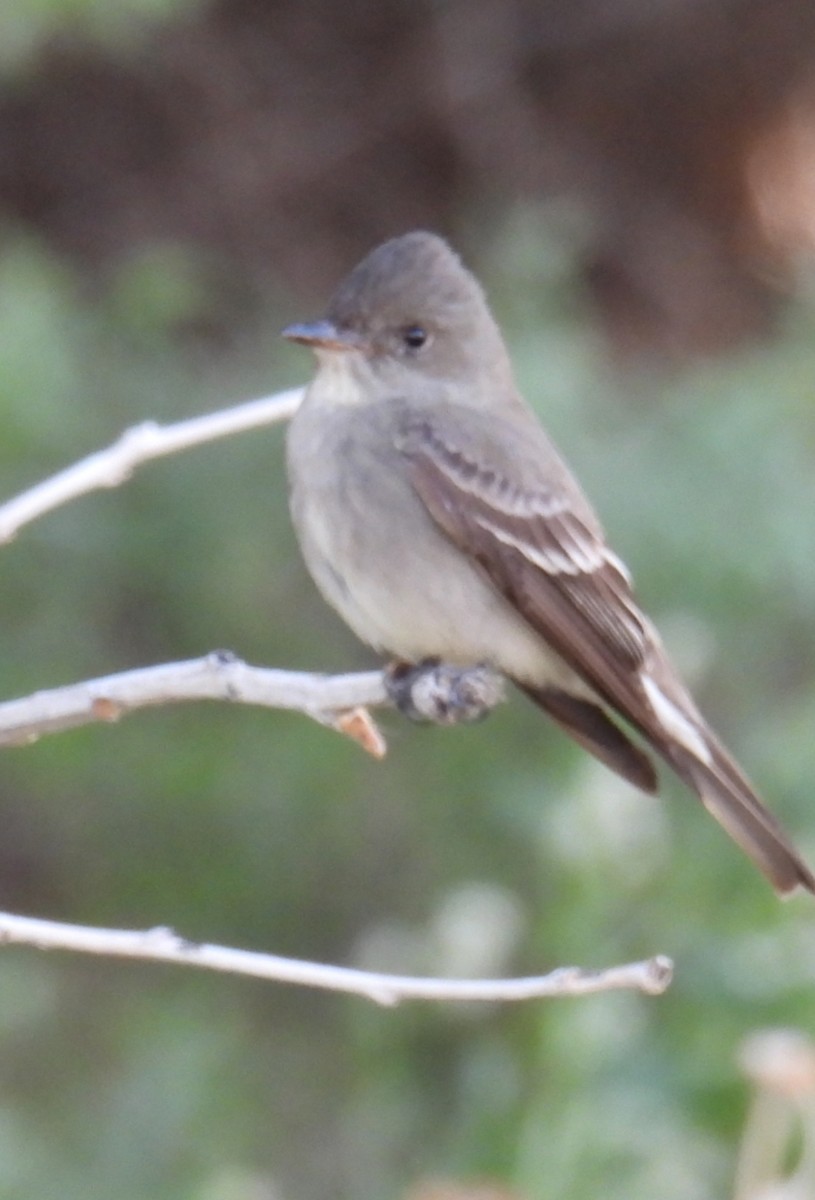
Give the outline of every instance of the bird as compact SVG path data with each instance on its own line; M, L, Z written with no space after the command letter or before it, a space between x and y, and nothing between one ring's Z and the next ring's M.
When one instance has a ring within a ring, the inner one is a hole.
M361 640L399 663L487 664L509 679L582 747L647 794L659 790L654 754L673 770L783 896L800 887L815 894L815 876L697 707L634 593L630 572L611 547L588 499L514 381L509 353L479 282L443 237L420 229L391 239L372 250L337 287L322 319L287 326L282 336L314 350L318 367L287 430L287 464L291 516L306 564L319 590Z

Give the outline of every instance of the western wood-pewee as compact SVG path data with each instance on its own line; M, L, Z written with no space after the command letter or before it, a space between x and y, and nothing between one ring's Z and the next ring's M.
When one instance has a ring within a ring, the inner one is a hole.
M608 546L592 507L515 386L506 348L477 281L442 238L416 231L384 243L367 256L339 286L322 321L287 327L283 336L314 348L319 368L287 433L292 516L308 567L326 599L364 642L412 664L432 657L455 664L490 663L512 680L569 734L619 774L649 793L657 790L657 777L650 758L608 715L615 711L672 767L782 894L801 886L815 893L815 878L737 765L708 726L665 654L660 638L634 597L628 571Z

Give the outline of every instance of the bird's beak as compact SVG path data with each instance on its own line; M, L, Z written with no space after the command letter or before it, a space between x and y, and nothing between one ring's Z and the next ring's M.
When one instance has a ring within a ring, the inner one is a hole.
M366 351L368 346L363 338L353 331L339 328L331 321L323 319L313 322L292 324L283 329L281 336L289 340L315 348L342 351L359 350Z

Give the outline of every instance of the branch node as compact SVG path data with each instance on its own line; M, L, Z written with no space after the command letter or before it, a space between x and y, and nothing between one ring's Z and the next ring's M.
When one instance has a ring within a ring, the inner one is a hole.
M233 651L226 649L217 649L210 652L206 657L214 668L229 666L240 661L238 657Z
M646 962L646 970L643 980L643 990L649 995L659 995L665 992L672 982L674 970L673 961L665 955L657 955Z
M333 728L355 741L365 751L373 757L381 761L387 754L387 743L381 731L368 710L362 706L336 714L328 721Z
M171 949L183 946L192 945L178 935L172 927L163 925L151 927L144 935L151 948L156 949L166 946Z
M395 1008L399 1006L400 1002L400 998L394 991L386 989L373 989L367 993L370 1000L382 1007Z
M111 723L115 723L120 719L124 712L123 706L108 698L99 696L93 699L91 703L91 713L94 719L104 722Z

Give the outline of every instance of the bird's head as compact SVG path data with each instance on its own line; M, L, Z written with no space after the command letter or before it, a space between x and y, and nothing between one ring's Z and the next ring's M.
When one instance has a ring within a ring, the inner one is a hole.
M313 348L322 362L340 355L349 356L348 368L372 375L381 383L381 394L401 393L433 385L461 387L468 392L461 402L476 403L480 389L511 386L509 363L501 335L490 313L481 286L442 237L419 230L388 241L367 255L337 288L322 319L309 323L289 325L282 336Z

